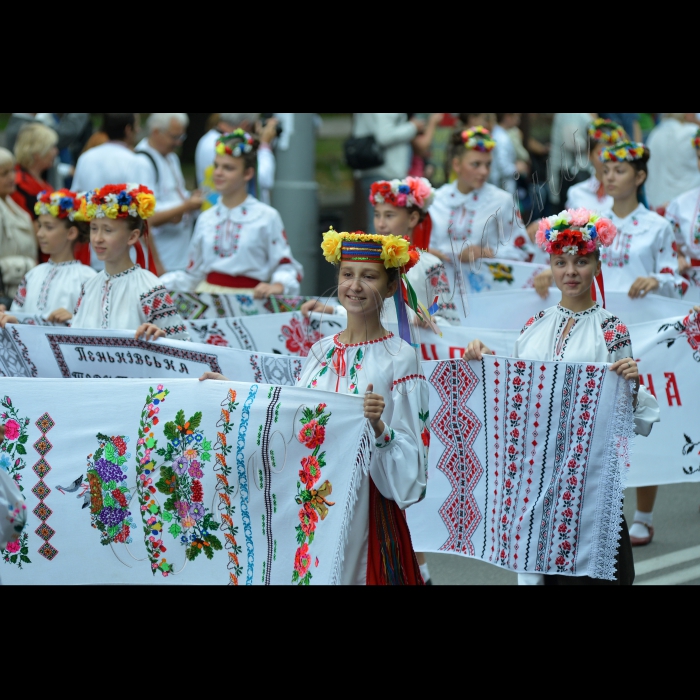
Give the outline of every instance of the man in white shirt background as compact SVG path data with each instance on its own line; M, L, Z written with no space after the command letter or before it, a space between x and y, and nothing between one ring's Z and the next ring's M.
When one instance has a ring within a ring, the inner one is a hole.
M255 191L255 184L252 180L248 192L266 204L271 204L271 191L274 186L276 162L272 148L272 144L277 135L278 120L274 118L267 119L264 126L259 122L260 113L219 113L219 120L215 127L209 130L198 142L195 154L196 175L198 187L212 190L207 200L210 207L218 198L210 183L215 155L215 144L221 134L231 132L238 128L255 135L260 141L257 161L257 191Z
M75 192L83 192L102 187L107 184L138 183L154 189L155 185L153 168L145 157L136 154L133 149L140 138L140 113L104 113L101 130L107 135L109 141L86 151L78 158L71 187ZM104 263L98 260L92 251L91 256L91 266L98 271L104 269Z
M153 188L156 199L156 210L149 221L151 233L163 268L159 273L183 269L187 266L187 251L192 234L196 213L201 207L203 198L198 190L192 193L187 191L179 157L175 152L185 140L189 119L186 113L151 113L147 121L147 137L140 141L134 151L151 169L149 179L155 183Z

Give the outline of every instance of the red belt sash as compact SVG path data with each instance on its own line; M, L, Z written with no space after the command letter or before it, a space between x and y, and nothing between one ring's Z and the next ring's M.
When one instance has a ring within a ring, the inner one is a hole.
M231 276L224 273L216 272L210 272L207 276L206 280L209 284L232 288L251 289L256 287L261 281L245 276Z

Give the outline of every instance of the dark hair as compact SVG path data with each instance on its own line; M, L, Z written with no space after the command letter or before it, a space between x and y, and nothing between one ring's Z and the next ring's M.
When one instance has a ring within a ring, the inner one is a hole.
M257 153L260 143L260 142L253 134L249 134L252 138L251 151L242 153L240 157L243 159L245 169L257 167ZM226 140L225 144L233 150L238 144L244 144L244 139L236 137Z
M89 222L75 221L74 222L67 218L63 219L57 219L64 224L67 231L74 226L78 231L78 236L74 242L74 245L78 243L85 243L89 242L90 236L90 227Z
M643 155L640 159L632 161L631 164L634 168L636 173L641 172L645 172L645 180L637 188L637 198L648 208L645 195L644 186L648 177L648 161L650 157L650 150L645 146Z
M125 136L126 127L130 125L133 130L136 122L135 113L103 113L103 123L101 131L105 132L110 140L123 140Z

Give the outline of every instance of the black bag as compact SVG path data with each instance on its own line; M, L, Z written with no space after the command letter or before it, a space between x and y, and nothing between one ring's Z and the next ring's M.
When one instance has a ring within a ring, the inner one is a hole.
M344 154L347 165L354 170L364 170L378 167L384 164L384 155L382 147L377 143L373 135L361 137L351 137L346 140L344 144Z

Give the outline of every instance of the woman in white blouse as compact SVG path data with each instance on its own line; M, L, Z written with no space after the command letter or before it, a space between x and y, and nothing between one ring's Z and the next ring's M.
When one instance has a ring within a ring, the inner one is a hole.
M513 356L547 361L588 362L608 362L612 371L635 383L637 390L634 407L635 430L638 434L649 435L653 423L660 419L657 401L639 382L638 368L633 356L628 329L622 321L592 299L592 282L601 269L601 249L614 242L617 232L611 221L586 210L567 210L558 215L541 220L537 236L538 245L549 254L554 281L561 293L561 301L527 321L515 346ZM546 582L561 584L631 584L635 577L630 538L623 518L622 535L617 557L617 580L612 582L586 577L548 576ZM494 354L477 338L468 345L463 359L480 361L485 353ZM521 574L518 581L522 585L541 585L545 583L545 575Z

